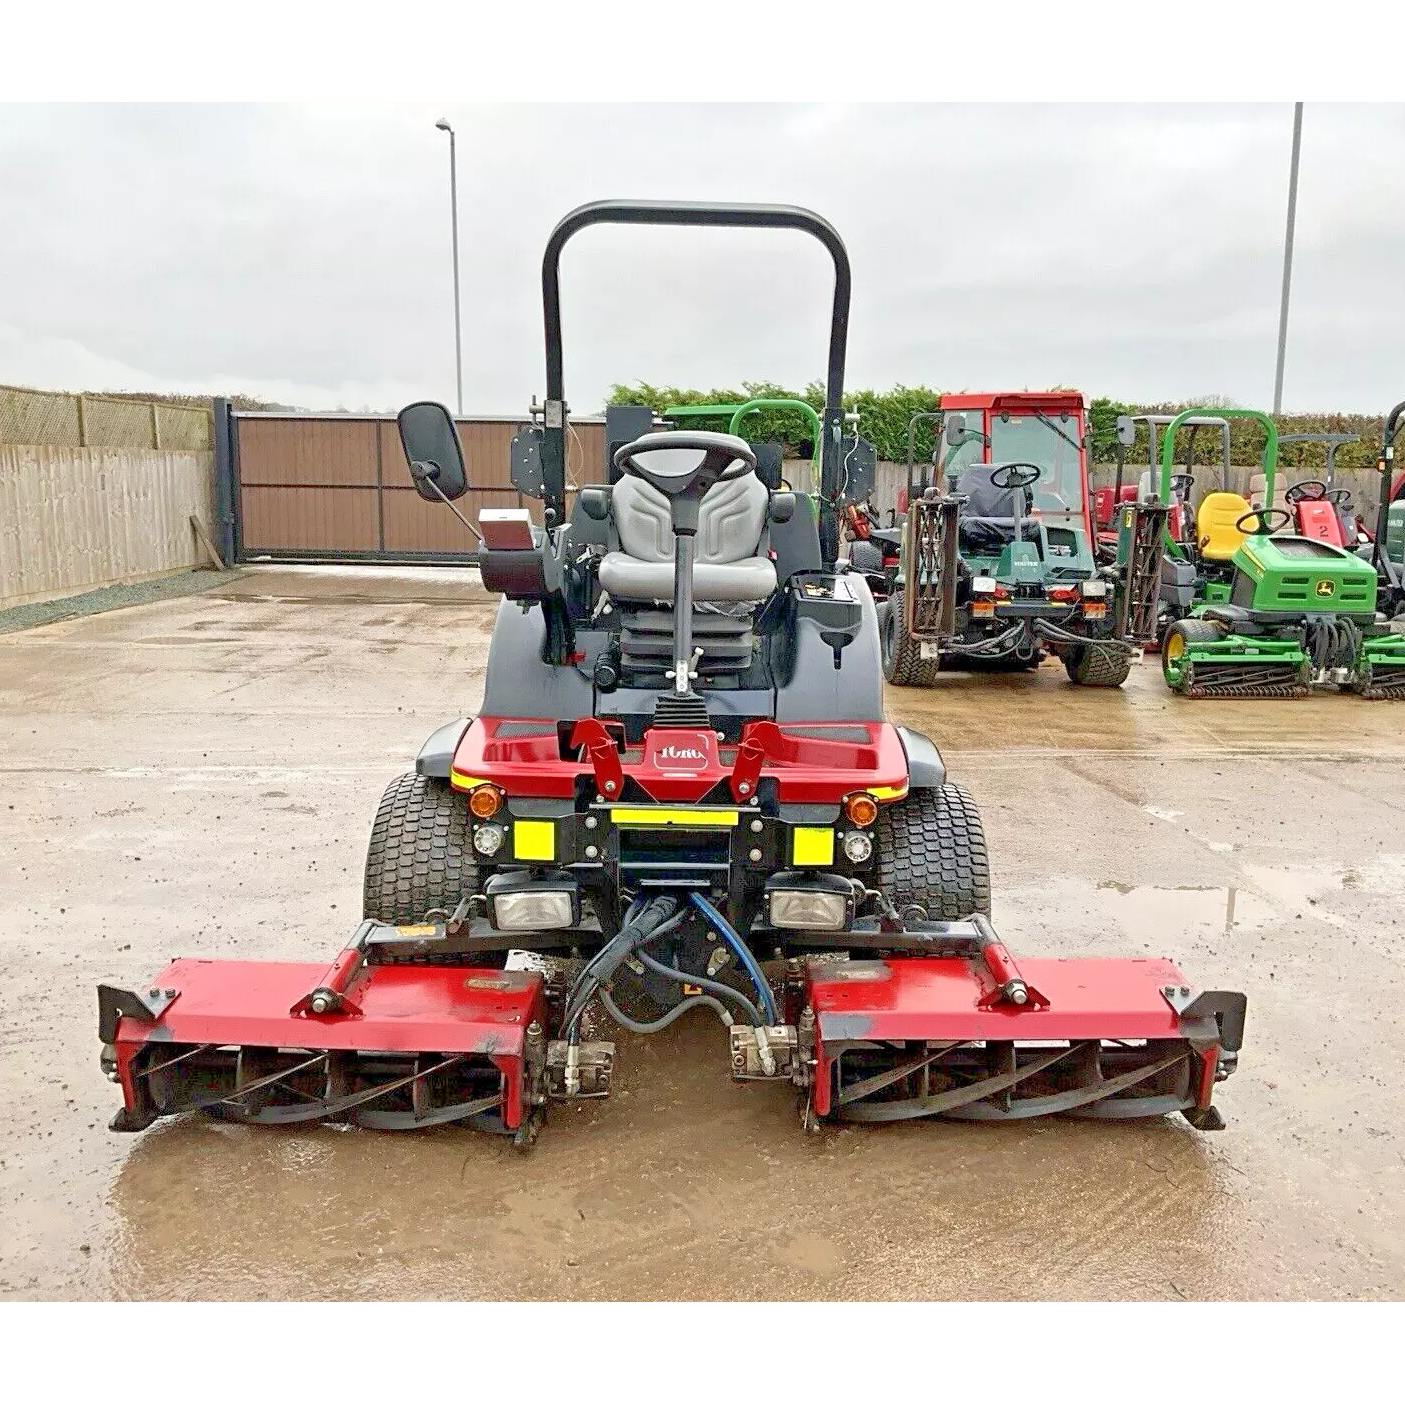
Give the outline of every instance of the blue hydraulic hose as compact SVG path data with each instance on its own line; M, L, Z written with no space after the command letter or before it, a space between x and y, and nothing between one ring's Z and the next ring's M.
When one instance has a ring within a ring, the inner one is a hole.
M773 1025L779 1023L773 994L765 977L751 952L740 936L721 913L705 898L698 892L689 892L689 901L702 916L722 937L748 972L755 986L768 1022Z

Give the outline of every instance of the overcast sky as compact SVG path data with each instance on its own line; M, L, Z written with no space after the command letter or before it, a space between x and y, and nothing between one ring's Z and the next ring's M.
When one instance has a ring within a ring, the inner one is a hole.
M1061 384L1137 402L1221 396L1264 409L1271 405L1292 106L510 106L506 107L0 106L0 382L59 388L245 392L312 408L390 408L422 394L454 401L447 139L432 123L446 114L458 130L466 410L518 413L544 389L539 272L542 247L555 219L577 204L606 196L789 202L814 207L841 230L854 266L849 388L918 384L973 390ZM566 393L577 414L597 410L611 382L641 379L704 388L766 378L797 386L823 376L830 277L824 250L798 233L591 229L563 255ZM1400 317L1405 298L1405 106L1306 106L1284 409L1380 412L1405 395Z

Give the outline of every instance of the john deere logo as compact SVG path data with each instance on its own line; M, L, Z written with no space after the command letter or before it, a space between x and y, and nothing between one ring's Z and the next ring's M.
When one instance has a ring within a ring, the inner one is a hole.
M1335 583L1333 580L1324 578L1319 580L1316 585L1316 594L1320 597L1329 597L1335 594Z

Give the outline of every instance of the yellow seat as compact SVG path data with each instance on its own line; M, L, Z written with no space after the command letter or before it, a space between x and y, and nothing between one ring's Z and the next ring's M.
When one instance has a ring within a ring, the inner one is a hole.
M1196 519L1196 531L1202 557L1213 560L1228 561L1248 534L1234 524L1251 510L1249 502L1237 493L1219 491L1207 494L1200 504Z

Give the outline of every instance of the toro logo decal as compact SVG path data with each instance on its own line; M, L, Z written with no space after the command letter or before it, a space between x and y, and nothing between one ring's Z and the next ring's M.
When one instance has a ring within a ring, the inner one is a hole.
M1335 594L1335 582L1328 578L1323 578L1318 581L1316 585L1316 594L1321 597L1329 597Z
M670 745L661 749L657 753L658 759L673 762L689 762L704 763L707 758L703 752L694 748Z

